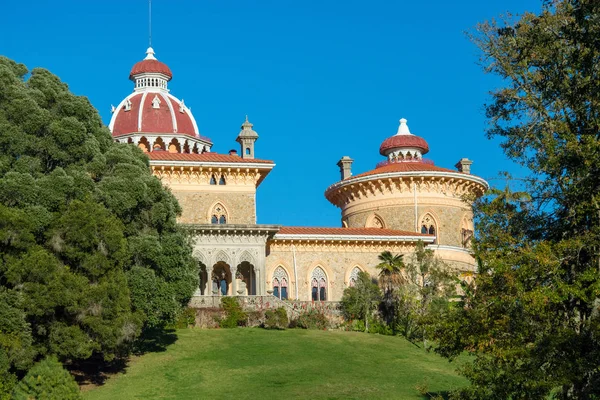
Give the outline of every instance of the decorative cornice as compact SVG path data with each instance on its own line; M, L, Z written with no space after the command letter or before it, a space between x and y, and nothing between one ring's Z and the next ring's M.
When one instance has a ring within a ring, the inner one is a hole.
M439 193L459 198L467 195L482 196L489 186L485 180L473 175L458 173L430 171L411 171L407 172L394 172L351 178L332 185L326 190L325 195L328 200L335 205L342 208L353 202L360 200L379 197L379 195L410 193L418 192Z
M272 240L275 241L282 241L299 242L304 241L327 242L408 242L412 243L421 240L426 243L432 243L436 240L434 236L412 236L407 235L399 236L360 235L330 235L308 234L276 234Z

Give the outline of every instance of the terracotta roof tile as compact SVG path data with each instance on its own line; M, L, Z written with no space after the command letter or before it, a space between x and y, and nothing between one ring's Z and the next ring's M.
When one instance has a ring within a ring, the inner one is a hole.
M417 162L401 162L397 163L391 163L373 170L349 177L346 179L351 179L359 177L380 174L398 172L427 172L432 171L439 172L443 172L460 173L457 171L439 167L430 164Z
M204 153L200 154L190 153L171 153L164 151L156 151L147 153L150 160L171 161L205 162L241 163L272 163L274 161L257 159L245 159L239 156L214 153Z
M430 235L407 231L389 229L373 228L349 228L339 227L335 228L331 227L290 227L284 226L279 230L278 234L285 235L345 235L368 236L411 236L434 237Z

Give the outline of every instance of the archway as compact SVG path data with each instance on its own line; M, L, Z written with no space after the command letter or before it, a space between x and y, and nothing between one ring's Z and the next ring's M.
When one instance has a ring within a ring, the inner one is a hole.
M213 270L211 278L212 285L212 294L220 296L232 295L231 280L232 279L230 266L224 262L220 261L213 266Z
M247 261L244 261L238 265L237 270L236 278L240 281L237 286L238 294L243 295L256 295L256 275L254 265Z

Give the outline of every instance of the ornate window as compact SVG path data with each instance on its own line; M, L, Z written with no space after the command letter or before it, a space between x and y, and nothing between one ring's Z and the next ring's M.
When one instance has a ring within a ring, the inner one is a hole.
M358 279L358 274L363 271L358 267L354 267L352 271L351 272L348 284L349 284L350 287L353 287L356 283Z
M323 301L327 300L327 278L325 273L322 268L317 266L313 271L311 277L311 293L313 301Z
M211 175L210 181L210 185L216 185L217 183L215 175L213 175L215 174Z
M226 185L226 183L224 175L221 175L221 176L219 180L219 185Z
M288 299L288 276L285 270L279 265L275 270L273 274L273 295L281 299Z
M250 155L251 151L250 148L246 148L245 150L245 154L248 155Z
M461 243L463 248L469 248L471 245L471 241L473 237L474 232L472 222L465 216L462 221L461 224Z
M436 235L438 234L436 223L434 219L431 214L427 213L421 220L421 233L425 234ZM437 243L437 236L434 242L435 243Z
M226 224L227 222L227 213L224 207L221 203L217 203L213 208L211 214L211 224Z
M385 225L383 220L380 216L373 214L367 220L366 227L369 228L381 228L381 229L385 228Z

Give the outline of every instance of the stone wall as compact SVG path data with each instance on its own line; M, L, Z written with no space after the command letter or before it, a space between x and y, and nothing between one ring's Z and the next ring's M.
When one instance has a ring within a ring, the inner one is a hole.
M415 220L415 209L414 204L393 206L378 205L376 201L371 206L345 216L345 220L349 227L365 227L370 217L376 215L383 221L386 228L402 230L411 232L420 231L420 224L423 217L429 213L433 218L437 227L437 243L443 245L462 247L462 238L461 229L463 226L463 220L466 220L467 225L472 225L472 213L469 207L461 203L450 205L423 204L417 206L417 217Z
M228 224L256 224L255 192L221 192L213 191L209 192L191 191L180 191L173 189L173 193L177 199L183 211L181 216L177 222L189 224L206 224L211 223L210 218L211 212L213 208L217 203L221 203L224 207L226 211Z

